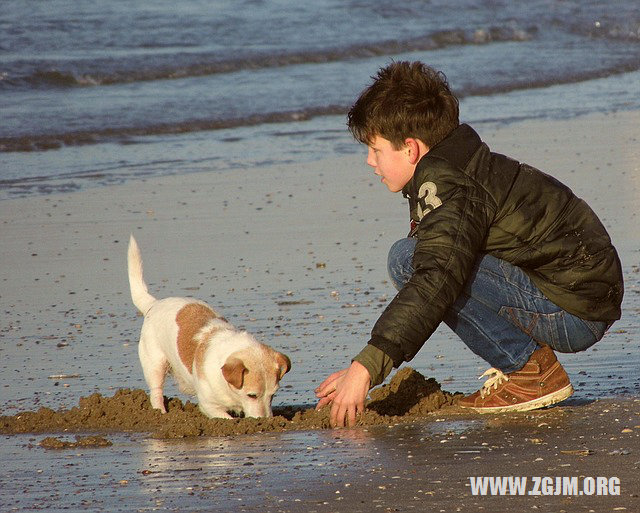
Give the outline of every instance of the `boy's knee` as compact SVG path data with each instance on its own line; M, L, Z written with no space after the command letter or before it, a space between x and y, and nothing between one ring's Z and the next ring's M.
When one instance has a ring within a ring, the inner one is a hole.
M390 248L388 257L387 266L389 275L394 285L397 289L401 288L405 282L409 279L412 272L412 260L417 240L414 238L406 238L396 241Z
M417 240L414 238L404 238L395 242L390 248L388 256L388 268L395 267L400 263L403 264L403 263L410 262L413 257Z

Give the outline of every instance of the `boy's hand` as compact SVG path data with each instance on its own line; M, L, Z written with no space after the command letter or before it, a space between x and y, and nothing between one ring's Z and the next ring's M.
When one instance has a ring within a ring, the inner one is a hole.
M338 371L332 374L316 388L315 393L320 400L316 407L316 411L331 403L330 423L332 427L354 426L356 422L356 414L364 411L364 402L368 393L371 379L368 371L360 362L354 361L349 368Z

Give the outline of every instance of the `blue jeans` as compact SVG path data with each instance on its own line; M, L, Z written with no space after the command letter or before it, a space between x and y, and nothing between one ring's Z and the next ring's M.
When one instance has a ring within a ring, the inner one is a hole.
M457 300L446 313L443 320L473 352L504 373L516 371L523 367L540 342L559 352L572 353L585 350L602 338L608 326L607 322L586 321L567 312L546 298L543 294L520 268L490 255L484 255L478 260L471 276ZM391 247L388 259L388 271L394 285L398 290L410 279L414 271L412 263L417 238L406 238L398 241Z

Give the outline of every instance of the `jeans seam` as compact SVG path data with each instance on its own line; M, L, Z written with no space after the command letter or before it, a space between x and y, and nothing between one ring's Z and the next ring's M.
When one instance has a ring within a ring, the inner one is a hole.
M542 314L535 312L530 312L524 309L515 307L506 306L502 306L499 310L498 314L504 317L512 323L517 328L526 335L530 337L537 342L540 343L541 341L535 337L534 338L533 332L539 321ZM515 314L514 310L526 311L531 313L531 320L526 328L519 319Z
M582 319L581 320L585 325L589 329L596 339L600 339L603 334L600 329L599 329L595 326L595 322L601 322L599 321L590 321Z
M576 352L571 342L571 337L569 336L569 332L567 327L567 323L566 314L565 316L563 311L562 314L562 325L564 332L564 336L568 347L572 353Z

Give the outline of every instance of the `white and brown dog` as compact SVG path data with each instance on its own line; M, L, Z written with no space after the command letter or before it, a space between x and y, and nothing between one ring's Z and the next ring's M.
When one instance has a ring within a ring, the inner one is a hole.
M131 235L128 251L128 273L133 303L144 316L139 345L139 355L145 379L150 390L151 406L165 413L163 393L164 380L168 371L172 372L182 392L197 396L200 410L209 417L231 418L229 412L242 413L248 417L272 417L271 402L280 380L290 369L290 361L287 356L258 341L247 332L239 331L205 303L196 299L175 297L157 300L149 293L144 279L141 255L135 239Z

